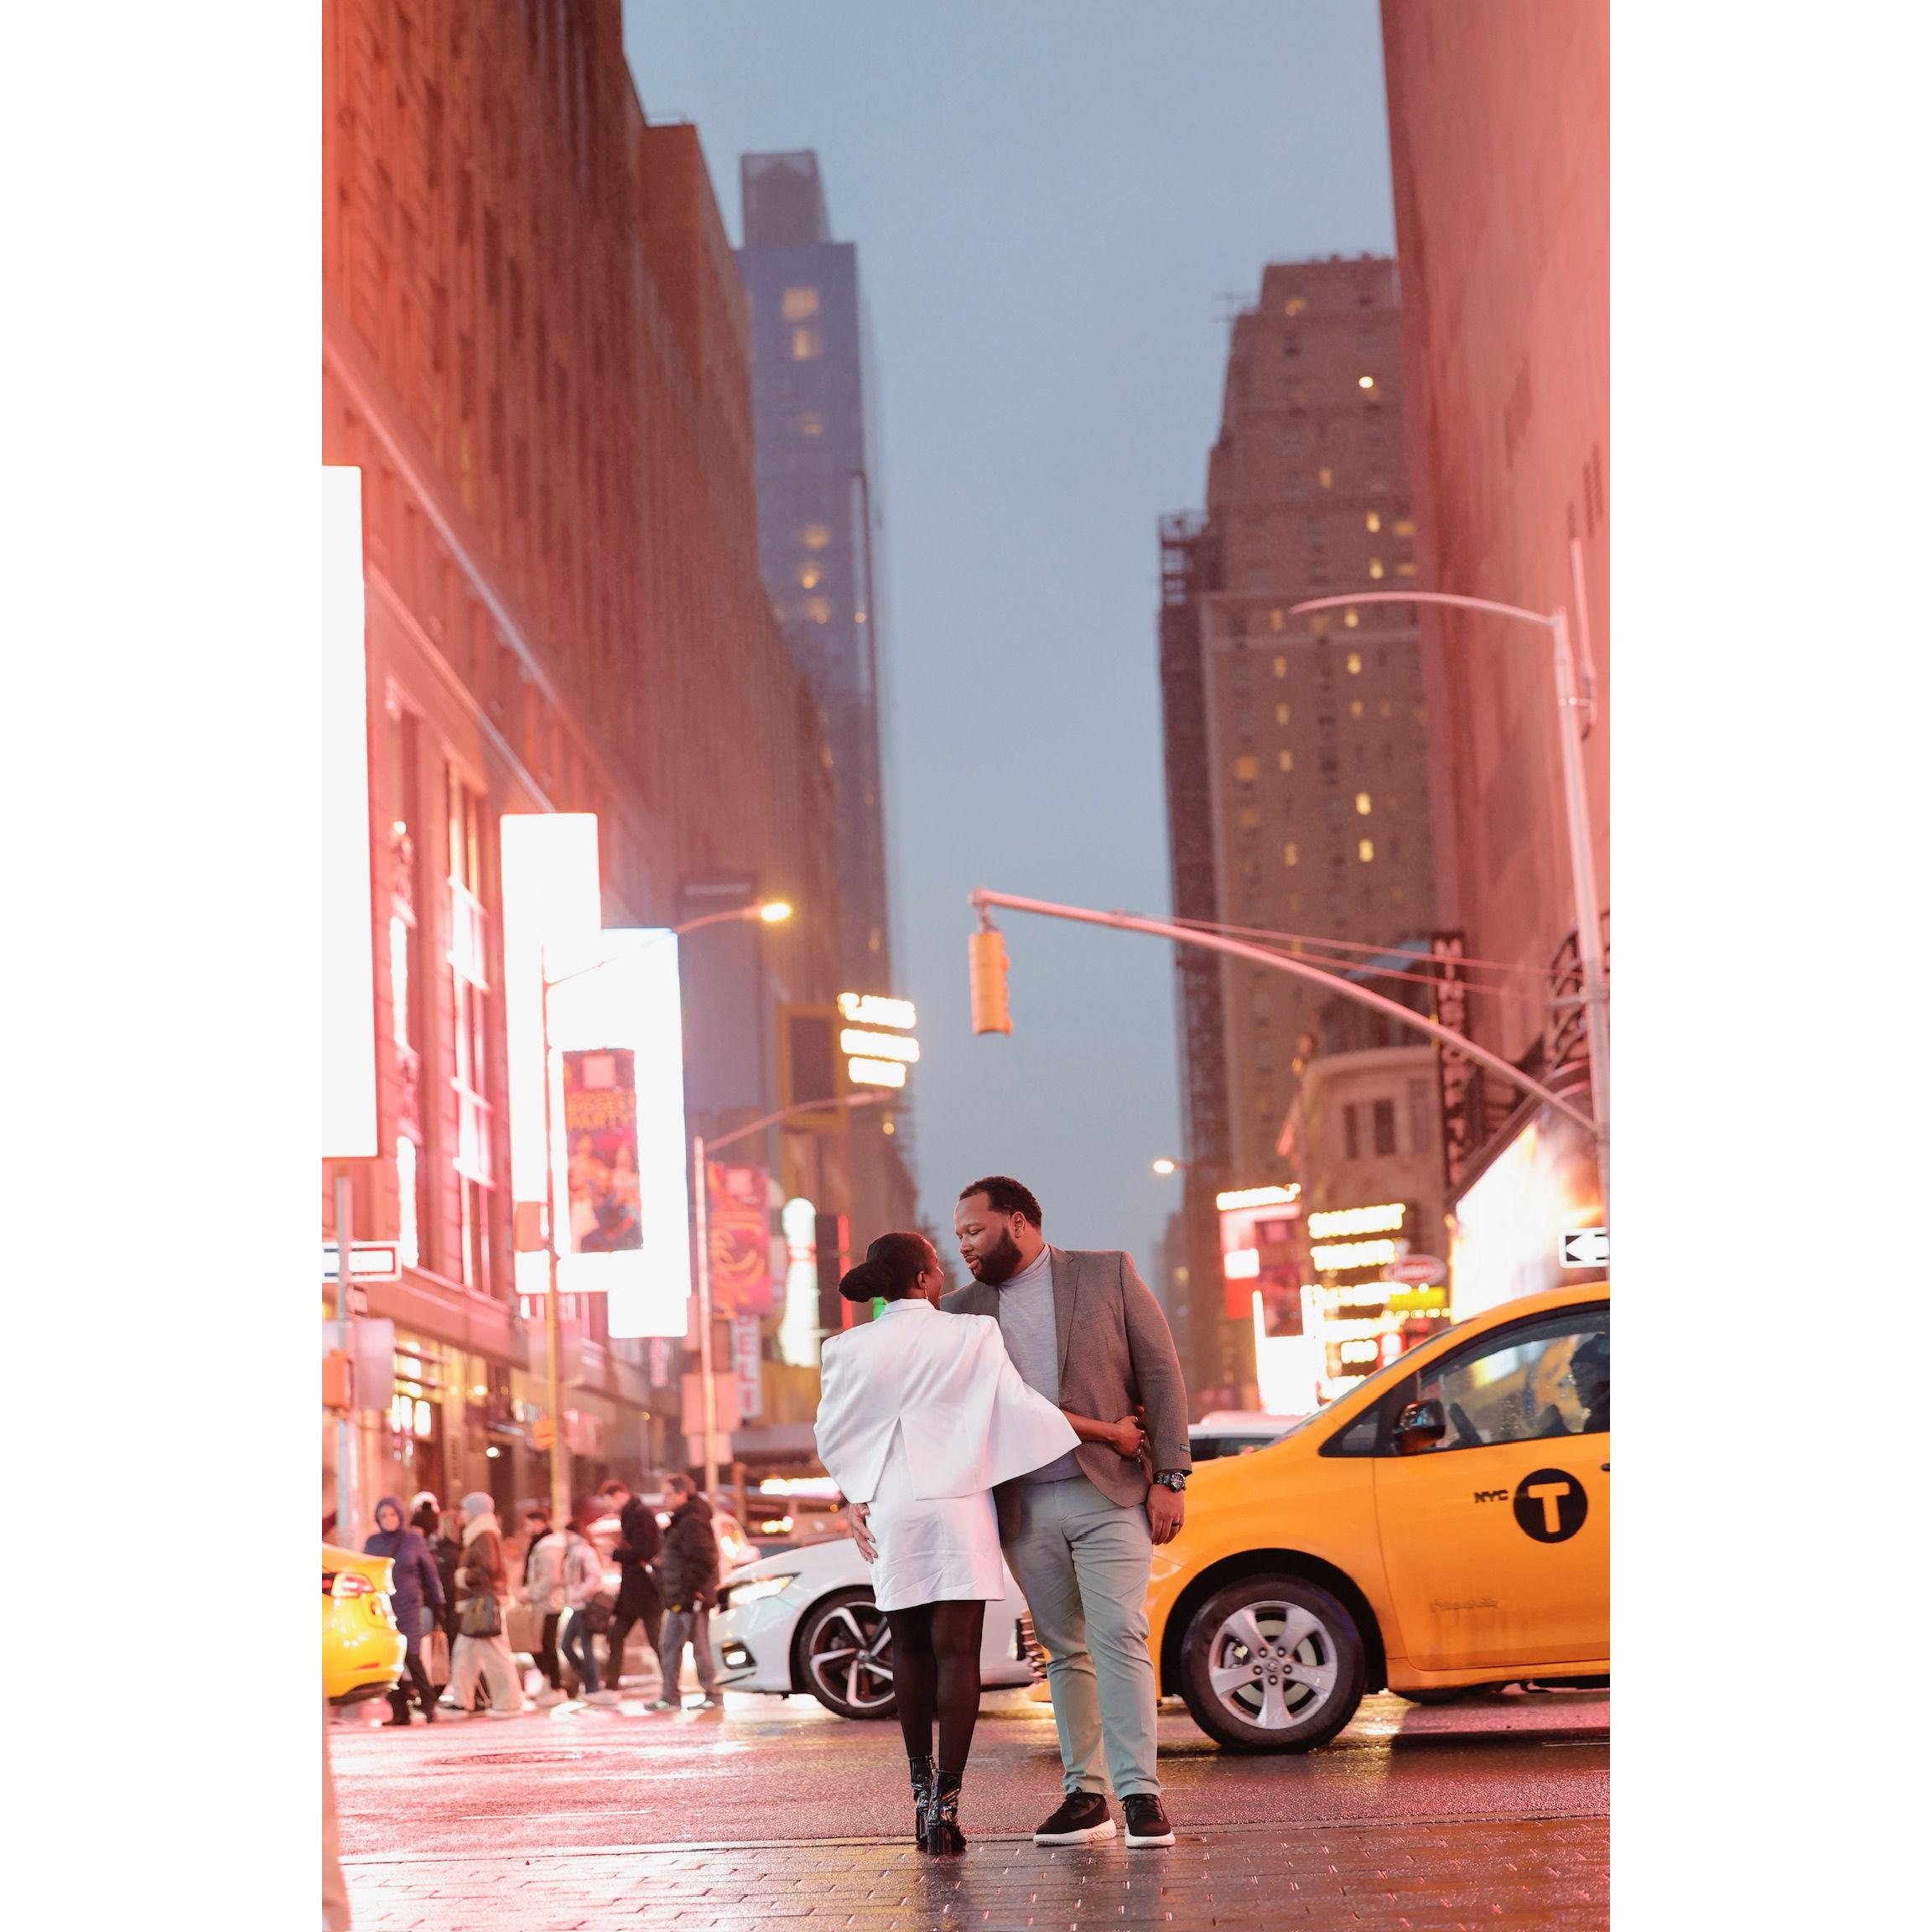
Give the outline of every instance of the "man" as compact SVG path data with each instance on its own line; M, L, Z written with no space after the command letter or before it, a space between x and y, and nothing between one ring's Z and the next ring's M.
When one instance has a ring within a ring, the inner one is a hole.
M468 1716L480 1678L488 1685L491 1718L510 1718L523 1709L522 1695L505 1628L504 1608L508 1595L506 1562L500 1522L488 1493L474 1492L462 1497L461 1556L455 1572L458 1635L453 1650L451 1693L458 1711Z
M606 1507L618 1516L621 1539L614 1552L621 1573L621 1583L608 1641L608 1684L614 1692L621 1687L623 1653L632 1629L641 1623L647 1644L654 1654L660 1650L662 1636L662 1598L650 1566L660 1554L662 1538L655 1514L620 1480L614 1478L604 1483L599 1493Z
M1129 1848L1173 1844L1156 1768L1158 1693L1145 1607L1153 1545L1171 1540L1182 1526L1189 1455L1187 1401L1177 1353L1161 1308L1124 1252L1059 1250L1043 1243L1041 1208L1031 1190L1008 1176L986 1176L963 1190L955 1210L955 1234L974 1281L942 1298L943 1311L994 1316L1016 1370L1031 1386L1067 1410L1093 1417L1125 1416L1141 1408L1155 1476L1104 1444L1089 1441L995 1491L1003 1554L1025 1594L1047 1670L1063 1766L1065 1800L1033 1835L1038 1845L1072 1845L1114 1836L1098 1761L1104 1744L1108 1771L1124 1811ZM854 1509L855 1533L867 1547L861 1512Z
M690 1644L703 1696L699 1709L718 1710L723 1706L711 1652L709 1624L719 1576L719 1558L710 1506L685 1475L672 1474L663 1479L664 1495L674 1506L657 1567L665 1608L660 1656L662 1682L659 1696L648 1708L655 1711L674 1711L681 1708L682 1659L687 1641Z

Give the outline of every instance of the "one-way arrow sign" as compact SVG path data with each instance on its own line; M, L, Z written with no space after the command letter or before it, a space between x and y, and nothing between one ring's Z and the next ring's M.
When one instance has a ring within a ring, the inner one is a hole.
M1568 1232L1561 1237L1561 1265L1566 1268L1607 1266L1609 1259L1609 1244L1607 1228L1599 1228Z

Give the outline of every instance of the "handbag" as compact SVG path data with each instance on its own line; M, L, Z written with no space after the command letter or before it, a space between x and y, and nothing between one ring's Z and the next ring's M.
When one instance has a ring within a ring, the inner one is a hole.
M593 1635L607 1635L614 1621L615 1606L613 1599L605 1592L600 1592L574 1613L584 1621L587 1630Z
M496 1638L503 1632L501 1606L493 1593L465 1597L459 1605L457 1622L459 1634L475 1639Z
M449 1647L446 1633L439 1627L431 1630L423 1640L422 1653L427 1677L434 1688L440 1688L448 1685L450 1680Z

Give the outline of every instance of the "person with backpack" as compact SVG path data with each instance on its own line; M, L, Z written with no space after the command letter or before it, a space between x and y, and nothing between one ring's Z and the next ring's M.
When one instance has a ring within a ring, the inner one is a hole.
M524 1701L506 1633L505 1611L508 1597L507 1571L501 1525L489 1493L474 1491L462 1498L461 1554L455 1568L457 1637L453 1649L450 1692L459 1715L470 1716L479 1677L488 1685L491 1718L508 1718L521 1714Z
M719 1558L711 1506L686 1476L673 1473L664 1479L664 1494L675 1505L657 1566L660 1589L666 1607L660 1654L662 1680L659 1697L647 1708L657 1712L680 1710L683 1652L689 1642L703 1696L699 1709L719 1710L723 1703L710 1648L709 1618L719 1578Z
M574 1504L563 1552L562 1585L567 1603L559 1633L562 1655L578 1675L585 1702L613 1705L618 1701L616 1691L601 1688L596 1639L609 1629L611 1604L603 1590L603 1559L587 1533L604 1513L600 1504L586 1498Z
M427 1722L437 1720L436 1696L421 1654L426 1607L439 1616L445 1603L442 1583L429 1549L418 1530L404 1524L400 1501L392 1495L379 1499L375 1512L377 1530L365 1541L364 1554L389 1559L392 1566L391 1599L392 1615L406 1641L405 1672L415 1689ZM408 1692L400 1680L387 1695L392 1712L390 1726L408 1727L412 1722Z

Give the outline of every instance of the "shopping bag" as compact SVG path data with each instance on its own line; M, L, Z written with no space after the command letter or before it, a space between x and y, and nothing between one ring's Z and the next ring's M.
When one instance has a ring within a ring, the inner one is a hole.
M450 1680L449 1647L446 1633L439 1627L432 1630L422 1639L421 1652L428 1676L432 1686L439 1688L447 1685Z

